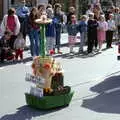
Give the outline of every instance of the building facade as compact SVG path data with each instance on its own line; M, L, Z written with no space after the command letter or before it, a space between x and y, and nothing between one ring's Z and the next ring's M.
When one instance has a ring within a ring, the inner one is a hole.
M68 12L68 8L71 6L74 6L76 9L78 15L80 14L84 14L87 8L87 5L97 1L103 2L103 4L109 2L114 3L114 5L120 7L120 0L108 0L110 1L106 0L26 0L27 6L31 7L42 3L46 3L44 4L51 3L53 6L55 3L59 3L61 4L64 11L67 12ZM10 7L14 7L16 8L18 7L21 0L0 0L0 7L1 5L0 10L0 20L2 20L4 13L5 15Z
M0 0L0 21L1 21L4 15L5 14L6 14L9 8L12 7L17 8L22 0ZM43 3L47 4L48 2L48 0L26 0L26 4L29 8L30 7L37 5L41 3Z

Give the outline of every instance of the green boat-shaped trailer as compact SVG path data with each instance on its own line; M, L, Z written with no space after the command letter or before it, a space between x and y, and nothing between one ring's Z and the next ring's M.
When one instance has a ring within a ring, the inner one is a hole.
M37 97L27 93L25 95L27 105L29 105L31 107L39 109L45 109L43 110L48 109L50 109L64 106L68 106L70 104L72 97L74 93L75 92L69 92L69 93L61 95L49 96L44 96L41 98Z

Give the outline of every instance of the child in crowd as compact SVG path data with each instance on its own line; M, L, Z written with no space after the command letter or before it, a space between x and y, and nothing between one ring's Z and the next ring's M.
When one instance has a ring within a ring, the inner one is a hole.
M48 24L46 27L46 45L47 53L48 55L56 53L55 52L55 36L56 38L55 33L55 25L53 17L54 17L53 9L51 8L47 8L46 13L47 11L47 17L53 20L52 23Z
M73 46L74 46L76 42L76 38L78 31L78 26L76 18L76 15L72 15L71 17L71 21L67 26L68 36L70 51L70 53L73 53Z
M97 30L98 24L97 20L94 19L94 13L90 13L89 15L88 26L88 50L87 48L88 54L93 52L93 47L95 44L95 49L97 49L97 42L98 44L97 37Z
M103 42L105 41L106 37L106 32L108 28L108 25L106 21L105 20L105 16L104 15L100 15L99 21L98 22L97 35L98 40L99 50L101 52Z
M7 13L3 18L3 19L1 23L1 28L3 35L5 31L7 31L11 32L11 39L9 44L11 49L15 49L13 47L15 39L16 39L16 37L18 34L20 30L20 23L18 17L15 13L16 13L16 10L14 8L10 8L8 11L8 15Z
M12 54L12 50L10 49L10 45L11 33L7 31L5 31L5 32L1 39L0 40L0 62L2 62L3 63L5 59L10 60L14 59L14 55Z
M79 53L83 53L84 50L83 49L84 45L87 40L87 17L88 16L84 15L81 17L81 20L78 26L78 29L80 33L81 37L80 45L79 52Z
M14 43L15 54L15 58L17 61L19 56L22 61L23 59L23 49L25 45L25 43L22 33L19 33Z
M107 44L106 48L112 48L111 43L112 45L113 33L115 31L116 27L114 19L114 15L112 14L110 14L109 17L108 22L107 20L108 25L108 29L106 33L106 40Z

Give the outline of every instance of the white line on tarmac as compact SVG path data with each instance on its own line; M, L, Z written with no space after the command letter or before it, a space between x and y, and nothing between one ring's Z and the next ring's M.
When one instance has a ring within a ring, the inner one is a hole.
M29 66L33 63L29 62L25 64L25 66Z
M0 67L0 70L2 70L6 67Z
M106 91L104 92L107 93L107 94L113 92L120 90L120 87L116 87L118 88L114 88Z

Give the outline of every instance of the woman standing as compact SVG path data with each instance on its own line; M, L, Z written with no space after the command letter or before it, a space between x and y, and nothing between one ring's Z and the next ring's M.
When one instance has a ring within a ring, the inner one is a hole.
M35 7L33 7L30 13L30 15L28 19L29 28L29 32L30 44L31 56L34 56L32 57L37 56L39 55L39 32L38 34L39 30L39 26L35 23L35 21L38 17L38 15L37 8Z
M60 46L61 35L62 25L64 21L63 14L63 12L61 10L61 5L57 3L58 4L55 4L54 16L56 23L55 21L56 26L55 24L56 32L56 43L57 53L60 53L61 55Z
M5 30L6 31L7 31L11 32L12 36L11 37L10 44L10 48L13 49L14 42L16 38L16 37L20 31L20 23L17 15L15 15L16 12L14 8L10 8L8 11L8 14L4 16L4 17L1 24L1 30L4 35Z

